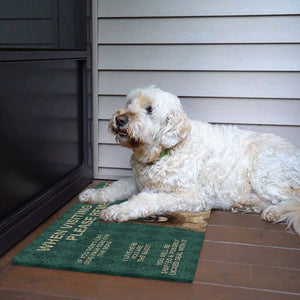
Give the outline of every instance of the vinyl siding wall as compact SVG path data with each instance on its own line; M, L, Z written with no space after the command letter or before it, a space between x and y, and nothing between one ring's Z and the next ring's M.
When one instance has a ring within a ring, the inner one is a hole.
M242 128L259 131L271 132L288 138L300 147L300 0L258 0L254 1L238 0L219 1L215 0L175 0L171 1L163 0L95 0L93 4L94 21L94 100L94 178L108 179L131 175L129 161L131 151L116 145L113 137L107 132L108 120L116 109L124 106L125 95L134 88L154 84L179 96L187 113L190 118L216 123L235 124Z

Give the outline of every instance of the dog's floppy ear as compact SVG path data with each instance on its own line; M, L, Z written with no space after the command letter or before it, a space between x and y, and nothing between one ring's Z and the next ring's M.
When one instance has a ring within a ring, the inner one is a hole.
M167 117L166 121L166 125L164 127L161 132L161 145L167 149L172 147L179 143L181 141L190 133L191 129L191 127L190 122L185 113L183 110L177 111L172 110Z

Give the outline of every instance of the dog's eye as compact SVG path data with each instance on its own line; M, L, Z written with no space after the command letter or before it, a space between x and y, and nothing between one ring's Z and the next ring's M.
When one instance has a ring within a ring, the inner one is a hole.
M146 110L148 114L152 114L153 110L152 106L148 106L147 108L146 106Z

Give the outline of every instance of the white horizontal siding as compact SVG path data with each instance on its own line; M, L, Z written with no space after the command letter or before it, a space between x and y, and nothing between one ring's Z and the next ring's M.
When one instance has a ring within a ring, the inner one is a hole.
M115 144L102 144L99 148L99 163L98 167L103 168L116 168L130 169L130 157L132 153L129 149L120 146ZM285 127L277 126L270 126L248 125L239 125L238 127L241 129L250 130L258 132L263 132L276 134L283 137L288 139L293 142L299 146L300 127L293 127L283 126Z
M110 94L113 95L121 95L126 94L132 89L138 87L146 86L150 84L154 84L179 96L226 97L276 98L300 98L300 72L205 72L168 72L152 71L154 72L144 71L139 72L133 71L99 71L99 94L104 95Z
M293 14L300 13L300 4L299 0L262 0L258 1L240 0L228 0L224 1L216 0L171 0L138 0L140 1L132 0L121 1L119 0L99 0L98 15L100 18L117 17L150 17L157 16L161 17L168 16L176 16L180 17L185 16L221 16L244 15L274 15Z
M109 167L110 168L97 167L96 165L95 169L95 173L97 178L114 179L119 179L123 177L125 177L132 176L133 174L132 170L126 169L117 168L113 168Z
M300 126L288 126L268 125L238 124L237 126L242 129L252 130L258 132L266 132L276 134L289 139L294 143L300 147L299 139L300 133ZM99 121L99 133L98 142L104 145L116 145L113 135L108 132L107 129L108 125L108 121ZM123 150L124 148L117 145L116 149L117 148L121 148ZM110 155L110 152L106 153ZM103 163L100 161L100 165Z
M284 138L288 139L293 143L299 147L300 147L300 139L299 141L300 133L300 127L298 126L275 126L255 125L239 125L238 127L242 129L255 131L258 132L272 133L280 136Z
M189 18L161 18L139 19L100 19L98 31L100 44L166 44L215 43L290 43L296 40L300 40L300 16L269 16L265 17L211 17Z
M98 15L94 12L94 40L98 40L94 47L94 63L97 67L94 73L94 129L95 177L112 179L132 174L129 166L130 151L115 144L113 136L107 131L108 121L114 111L125 105L125 96L131 89L154 84L179 96L187 113L190 118L216 123L236 124L241 128L263 132L270 132L286 137L300 147L300 0L257 0L253 1L239 0L220 1L216 0L172 0L172 4L166 0L141 1L129 0L96 0Z
M276 46L272 45L258 44L250 45L245 45L100 45L98 48L98 68L102 70L180 70L203 71L207 70L214 71L230 70L235 71L273 71L274 69L278 71L296 71L300 69L300 62L299 58L300 52L300 44L281 44Z
M255 124L276 125L281 125L300 126L300 100L268 99L214 98L186 98L181 98L181 102L185 111L190 119L196 119L208 122L217 123ZM125 96L99 96L99 112L98 116L99 120L105 121L109 120L114 112L118 109L124 107L125 103ZM108 124L106 124L104 129L103 126L100 131L101 135L103 135L103 128L106 132ZM284 106L282 104L284 100Z
M130 166L129 161L132 153L129 149L124 147L120 147L119 145L109 145L103 144L99 149L99 167L112 168L125 168L130 169Z

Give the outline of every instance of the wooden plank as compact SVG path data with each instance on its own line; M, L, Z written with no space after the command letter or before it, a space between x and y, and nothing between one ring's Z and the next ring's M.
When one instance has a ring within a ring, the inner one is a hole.
M178 44L197 43L289 43L298 42L300 38L300 16L270 16L265 18L257 17L214 17L192 18L155 18L146 19L98 19L98 40L102 44L170 44L174 43Z
M220 243L212 241L205 241L203 244L200 255L200 259L215 261L231 263L246 263L251 265L264 266L274 267L279 268L283 268L296 269L300 270L300 250L266 247L243 245L232 244L226 243Z
M215 210L211 213L210 220L210 225L228 226L242 228L256 229L273 230L277 230L282 231L287 227L283 224L279 223L275 224L271 223L265 221L260 218L260 214L241 214L237 213L235 214L229 211Z
M163 89L179 96L208 97L228 97L265 98L300 98L300 72L204 72L162 72L152 71L154 72L134 71L99 71L99 95L121 95L126 94L134 88L139 87L147 86L154 83Z
M142 0L138 1L134 0L125 0L121 1L117 0L103 1L105 0L99 0L98 11L98 17L128 17L177 16L214 16L237 15L263 15L300 14L300 5L298 0L285 0L284 2L280 0L264 0L258 1L236 0L218 1L220 0L190 0L186 1L176 0L172 0L172 4L171 6L169 0L150 0L152 1Z
M222 70L227 71L275 71L300 71L300 61L299 57L300 49L300 44L264 45L257 44L253 45L246 45L104 45L98 46L98 68L102 70L192 70L196 71L211 70L218 71Z
M188 299L194 300L199 299L200 294L206 299L209 297L223 297L249 299L253 299L254 296L266 299L297 299L292 295L263 290L235 288L231 286L211 284L206 279L206 283L196 282L190 284L133 278L76 272L53 270L25 267L15 267L3 276L0 288L5 287L6 290L14 290L26 292L43 293L49 295L66 296L87 299L118 299L131 300L134 294L134 298L151 299L186 299L188 294ZM228 279L223 282L229 282Z
M205 239L209 241L217 241L221 243L249 244L252 245L272 247L290 248L299 250L300 246L299 237L290 233L282 231L281 232L261 229L235 228L237 227L227 227L216 225L211 225L209 224L207 228Z
M66 299L66 297L64 296L52 295L48 295L44 293L35 293L34 291L30 292L17 291L5 290L0 290L0 296L1 300L13 300L17 299L28 300L42 300L40 299L47 300L53 300Z
M223 98L188 98L185 97L181 99L182 106L190 119L200 120L213 123L249 124L280 125L300 125L300 100L280 99L275 99ZM104 120L109 120L117 109L124 108L126 99L125 96L99 96L99 119ZM258 115L257 111L264 113Z
M300 287L299 283L300 277L300 270L282 269L271 268L263 267L258 267L254 266L256 267L252 267L251 274L252 285L253 287L269 289L277 291L284 291L293 293L297 293L300 297Z
M194 280L196 282L208 282L218 284L223 284L233 286L272 290L280 292L300 293L300 287L299 282L300 274L300 270L284 269L279 269L267 267L255 266L248 264L242 264L238 263L236 264L220 262L210 261L199 259L198 266Z

